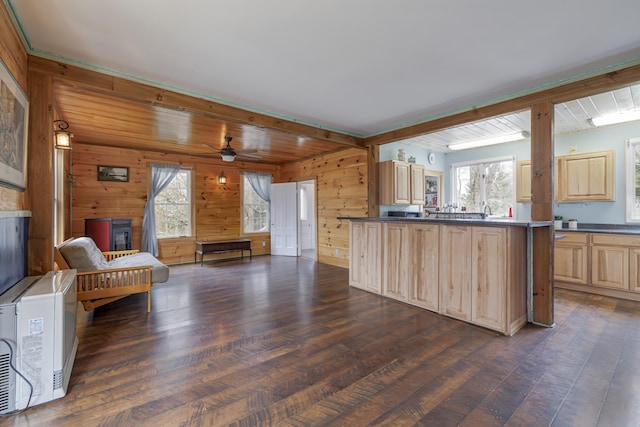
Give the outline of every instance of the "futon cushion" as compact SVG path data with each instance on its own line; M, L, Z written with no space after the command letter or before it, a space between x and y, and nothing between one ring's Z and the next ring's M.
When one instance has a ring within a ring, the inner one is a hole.
M60 252L67 262L70 268L75 269L81 272L96 270L101 270L109 268L109 264L102 253L91 238L87 237L80 237L70 241L59 247Z
M169 267L165 265L148 252L140 252L138 253L117 258L110 261L107 268L127 268L145 266L152 266L152 283L159 283L166 282L169 277Z

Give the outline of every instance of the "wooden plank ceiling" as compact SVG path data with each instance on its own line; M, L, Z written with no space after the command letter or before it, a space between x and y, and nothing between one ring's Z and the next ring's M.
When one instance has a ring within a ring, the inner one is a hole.
M72 142L175 154L183 154L220 159L218 151L208 145L222 149L226 144L224 137L230 135L233 139L230 145L236 150L257 150L255 154L261 160L243 159L241 161L254 161L270 164L280 164L313 157L344 149L345 145L312 138L302 135L284 132L263 127L223 120L201 113L165 107L121 98L56 81L54 88L56 106L61 117L69 123L69 130L75 135Z

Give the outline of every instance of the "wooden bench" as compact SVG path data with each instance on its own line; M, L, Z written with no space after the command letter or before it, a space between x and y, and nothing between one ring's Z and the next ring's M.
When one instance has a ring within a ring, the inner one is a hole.
M252 258L251 239L235 239L237 240L217 241L208 241L196 242L196 249L194 255L194 263L197 263L197 255L200 254L200 259L201 267L203 264L203 258L205 254L239 251L241 252L241 257L244 258L244 251L247 250L250 252L250 259Z

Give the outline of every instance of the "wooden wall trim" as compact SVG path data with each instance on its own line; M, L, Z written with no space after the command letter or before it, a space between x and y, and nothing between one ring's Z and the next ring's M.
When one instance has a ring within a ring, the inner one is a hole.
M155 87L145 84L54 61L31 55L29 65L30 69L59 79L66 84L132 101L200 114L220 119L302 135L352 148L363 148L362 140L357 137L296 122L249 111L235 107Z
M553 217L553 188L554 156L553 136L554 106L552 102L546 101L532 106L531 113L531 146L532 178L532 193L531 216L533 221L551 221ZM552 226L533 229L532 245L533 301L533 322L545 326L554 325L553 276L553 244L554 234Z
M368 205L367 212L369 217L379 217L379 169L378 165L379 159L379 145L372 145L368 147L367 165L368 167Z
M30 71L28 76L30 105L29 115L28 146L27 185L26 195L32 215L29 227L29 275L38 275L43 274L53 269L53 247L54 243L53 226L53 196L54 192L53 177L54 154L53 141L53 86L50 76Z
M640 64L585 79L501 102L452 115L432 120L365 138L363 142L366 147L373 144L379 145L409 138L500 115L529 109L535 104L545 102L556 104L615 89L640 81Z

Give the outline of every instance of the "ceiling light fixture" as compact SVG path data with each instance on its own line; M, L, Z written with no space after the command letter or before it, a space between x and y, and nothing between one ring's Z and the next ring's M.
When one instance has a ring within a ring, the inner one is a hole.
M226 162L233 162L235 158L235 156L230 154L221 153L222 160Z
M608 115L597 117L590 118L588 121L591 125L596 127L609 125L627 122L632 121L640 120L640 111L629 111L625 112Z
M60 149L71 150L71 140L72 134L67 130L69 126L68 122L59 119L53 121L54 125L54 141L55 148ZM56 125L58 129L55 129Z
M523 131L513 134L509 134L478 140L464 142L448 145L449 149L454 151L481 147L498 144L517 141L525 139L530 136L529 132Z

